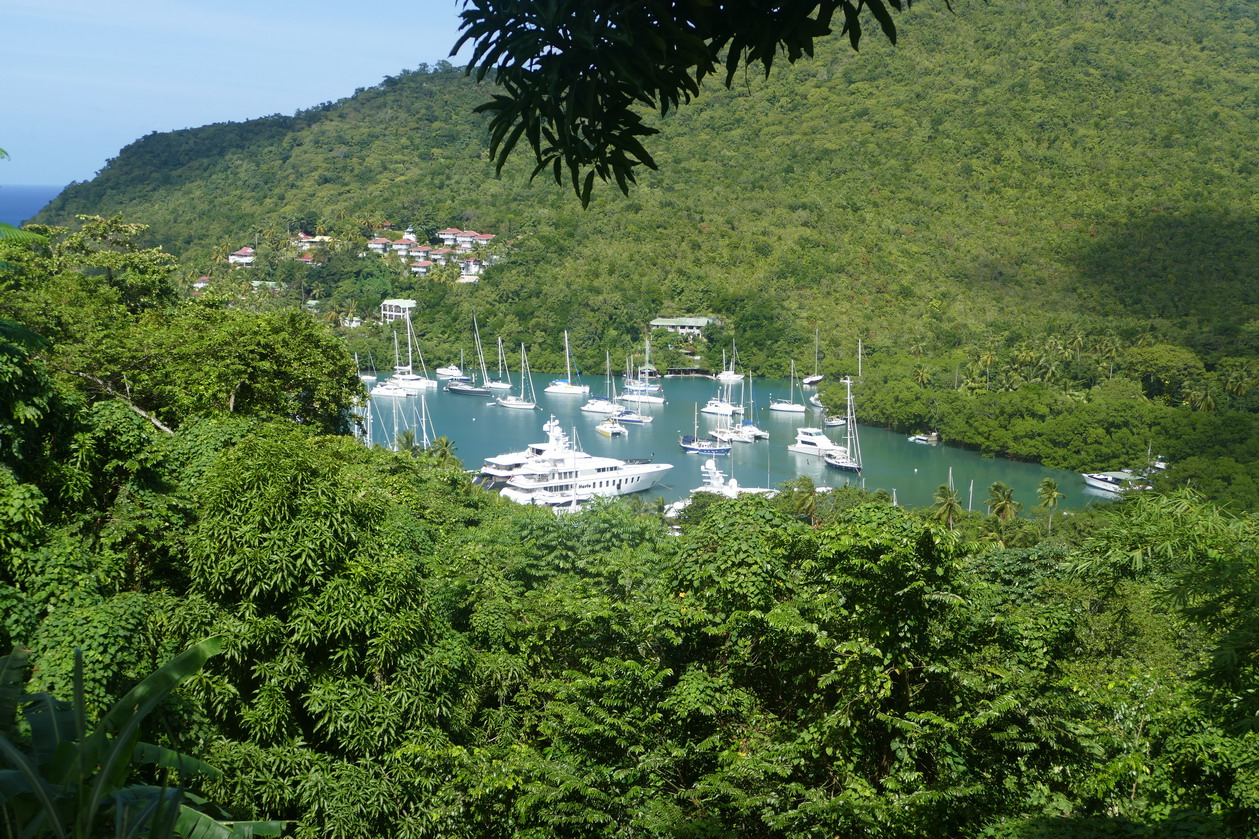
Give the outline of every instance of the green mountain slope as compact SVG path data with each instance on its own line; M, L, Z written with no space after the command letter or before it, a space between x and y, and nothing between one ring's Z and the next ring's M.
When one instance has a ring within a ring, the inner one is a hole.
M1255 162L1253 148L1259 9L1243 3L970 3L950 13L936 3L916 7L902 18L900 47L872 41L857 55L836 38L809 61L777 68L769 80L749 74L728 91L712 86L698 102L664 119L653 150L662 166L626 199L608 189L583 213L564 187L527 180L528 162L520 159L500 181L493 178L481 121L470 109L487 96L451 68L402 74L351 98L297 114L147 137L126 148L90 183L73 185L44 215L114 212L153 225L155 237L182 256L189 271L203 272L212 258L275 231L383 218L430 229L451 224L518 236L517 258L465 295L519 340L554 334L556 322L570 323L578 347L600 356L609 331L629 334L658 313L712 312L728 318L753 364L771 370L812 352L813 323L824 324L824 355L850 354L859 336L875 349L913 338L942 349L1003 335L1075 330L1133 336L1148 329L1207 353L1234 352L1244 324L1259 317ZM450 322L466 332L462 308Z

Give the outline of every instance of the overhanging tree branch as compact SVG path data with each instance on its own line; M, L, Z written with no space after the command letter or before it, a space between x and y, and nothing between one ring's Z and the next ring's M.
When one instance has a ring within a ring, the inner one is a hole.
M626 194L639 166L658 168L641 140L659 132L644 123L640 111L657 111L662 115L697 96L704 79L724 69L724 83L728 88L739 68L760 63L767 75L780 52L790 63L813 54L814 41L832 34L832 20L838 14L854 51L862 38L861 14L868 10L892 44L898 35L889 9L906 9L912 0L632 0L553 0L543 3L514 0L464 0L460 38L451 55L470 42L474 50L466 71L480 81L491 75L503 90L476 110L490 115L491 152L499 172L522 136L529 143L537 161L533 176L550 169L558 184L567 176L585 207L595 179L615 181Z

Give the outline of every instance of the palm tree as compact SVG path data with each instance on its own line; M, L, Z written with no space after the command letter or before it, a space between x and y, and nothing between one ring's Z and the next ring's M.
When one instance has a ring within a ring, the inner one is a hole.
M459 466L459 461L455 454L456 446L449 438L443 435L433 439L427 451L430 456L441 466Z
M414 454L423 448L417 441L415 429L409 428L398 433L395 439L394 449L399 452L405 452Z
M1208 413L1213 412L1217 405L1215 398L1208 387L1203 383L1196 387L1187 387L1183 393L1182 404L1194 410Z
M1007 485L999 481L993 483L989 489L990 498L985 502L990 514L1000 521L1005 522L1015 517L1022 508L1021 504L1013 499L1013 490Z
M921 387L925 388L930 383L930 373L924 365L919 364L914 369L912 373L913 380Z
M1046 478L1041 481L1037 491L1037 496L1041 503L1049 512L1048 531L1052 535L1052 520L1055 509L1061 499L1066 496L1059 489L1057 482L1051 478Z
M988 348L981 351L978 360L985 368L985 389L986 391L989 387L991 377L990 373L992 364L997 360L997 355L994 349Z
M1242 397L1253 388L1255 379L1254 373L1248 362L1231 359L1221 364L1219 370L1221 384L1226 393L1235 397Z
M949 530L953 529L954 523L963 511L958 491L947 484L941 484L933 494L933 504L931 518L936 521L944 522Z

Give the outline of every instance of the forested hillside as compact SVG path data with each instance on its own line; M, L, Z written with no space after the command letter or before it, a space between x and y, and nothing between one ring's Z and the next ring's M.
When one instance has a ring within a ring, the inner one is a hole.
M300 839L618 837L1124 839L1245 837L1259 834L1259 551L1258 314L1253 122L1259 35L1253 4L1124 3L917 5L900 19L901 46L829 44L815 59L715 90L660 123L659 171L624 198L606 190L583 212L566 187L524 182L522 161L494 180L473 106L486 97L451 68L423 69L302 114L147 137L127 148L93 182L74 186L29 230L0 229L0 652L0 764L0 821L7 835L224 837L243 818ZM343 324L394 293L418 298L420 342L432 357L466 346L474 311L484 332L527 343L538 367L555 364L566 327L585 367L640 346L644 322L662 313L722 316L695 349L711 355L735 341L755 372L780 372L811 355L818 334L827 374L855 373L858 338L868 350L858 387L863 421L940 430L947 442L1074 467L1132 466L1152 450L1172 460L1152 491L1067 513L1052 479L1021 507L1002 483L990 485L983 512L968 512L947 484L923 511L851 487L823 493L802 477L772 497L698 498L674 520L632 499L565 516L512 504L472 483L448 440L370 448L350 436L362 388L349 350L385 347L388 329ZM359 254L384 221L429 233L449 225L497 233L503 255L474 285L412 275L394 260ZM297 263L288 240L299 230L334 237L311 266ZM189 647L193 653L158 671L169 693L127 689ZM172 800L223 820L175 826ZM257 241L254 268L215 261ZM206 274L211 285L194 298L187 280Z
M716 87L663 121L655 150L662 168L626 199L609 189L584 213L551 183L526 184L524 160L499 182L491 179L482 122L470 109L489 95L452 68L404 73L349 99L297 114L146 137L123 150L92 183L74 185L45 215L62 221L69 212L124 213L200 272L230 249L296 226L354 231L346 222L386 218L396 225L476 227L523 239L520 265L502 271L539 293L539 323L572 318L574 307L596 313L590 320L637 326L660 310L721 313L748 335L744 343L779 360L811 351L812 322L825 323L828 358L850 350L860 335L872 346L896 342L911 323L944 347L1013 329L1023 333L1083 327L1094 333L1155 328L1212 353L1237 341L1241 325L1255 318L1255 166L1251 155L1256 13L1252 4L1085 3L1063 10L1054 4L968 3L952 13L928 3L904 15L899 47L873 41L855 55L837 38L812 60L781 67L767 80L750 73L728 91ZM782 321L766 336L739 319ZM504 297L486 282L484 308ZM574 324L578 343L603 345Z
M734 339L746 369L784 375L792 357L807 366L817 331L827 374L855 373L858 339L869 354L858 393L867 420L905 429L936 427L952 442L1076 469L1133 466L1152 449L1193 462L1179 478L1244 507L1259 507L1259 488L1247 476L1259 461L1254 397L1259 351L1259 180L1253 150L1259 11L1248 3L1084 2L1069 6L1027 3L919 4L902 16L900 45L871 40L856 55L837 37L809 60L739 77L729 91L710 83L699 100L660 119L652 150L661 166L624 197L608 186L583 212L566 186L527 178L529 161L517 158L497 180L475 105L491 95L448 65L402 73L352 97L296 114L145 137L125 149L90 183L74 185L45 212L44 220L67 221L73 212L113 214L150 225L151 241L179 254L186 279L207 274L230 295L244 282L222 260L242 244L260 248L250 279L280 282L286 306L314 297L329 320L370 313L385 295L419 300L418 336L429 357L452 357L468 346L473 312L485 333L527 344L536 370L562 366L560 328L569 329L579 366L600 366L606 350L621 359L641 346L643 325L657 315L709 314L725 322L709 336L710 356ZM447 225L493 232L506 256L472 287L412 275L395 262L355 258L383 221L429 234ZM297 231L329 233L338 243L309 268L292 263L289 238ZM389 332L364 328L347 333L354 350L389 354ZM1071 426L1085 403L1106 427L1081 436ZM1032 386L1046 396L988 403ZM1118 379L1140 388L1135 402L1124 388L1100 387Z

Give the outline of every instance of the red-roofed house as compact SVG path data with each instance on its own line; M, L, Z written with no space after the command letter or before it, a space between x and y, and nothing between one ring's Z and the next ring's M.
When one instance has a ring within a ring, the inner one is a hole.
M255 252L253 248L246 246L228 255L228 262L233 265L240 265L249 266L253 264L255 257Z
M464 232L456 228L449 228L438 231L437 235L442 241L445 246L453 246L456 242L456 238Z
M392 241L386 238L376 238L369 241L368 244L369 249L375 252L384 254L389 249L392 244Z
M439 264L445 264L452 253L452 249L443 247L433 250L431 253L433 260Z
M424 275L428 273L433 264L432 261L424 260L414 262L410 263L410 270L417 275Z

